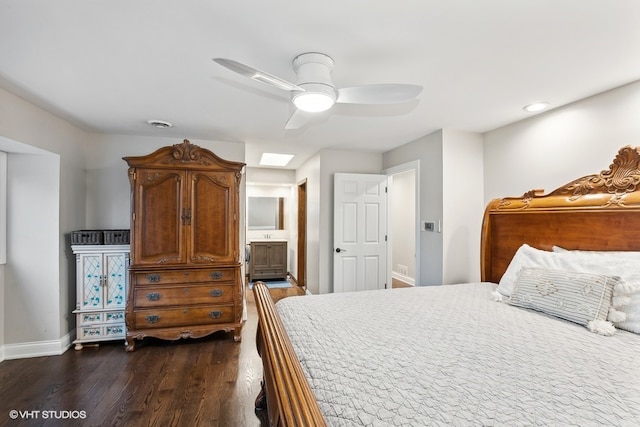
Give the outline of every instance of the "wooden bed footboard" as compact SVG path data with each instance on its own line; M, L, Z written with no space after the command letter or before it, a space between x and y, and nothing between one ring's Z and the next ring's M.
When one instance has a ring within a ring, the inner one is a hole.
M265 402L270 426L298 426L303 427L326 426L325 422L297 357L266 285L262 282L258 282L252 287L259 318L256 340L258 351L262 359L263 369L263 390L256 402Z

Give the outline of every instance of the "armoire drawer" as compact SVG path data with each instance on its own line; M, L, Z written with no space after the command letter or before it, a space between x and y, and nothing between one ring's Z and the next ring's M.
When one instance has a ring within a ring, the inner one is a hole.
M124 323L125 319L124 311L111 311L107 312L83 312L77 313L77 322L78 326L82 325L84 326L93 324L104 323Z
M124 324L114 324L111 325L82 326L78 328L78 340L102 340L108 338L112 339L117 338L125 338L126 328Z
M226 282L233 283L236 269L232 268L226 268L213 268L189 270L190 269L171 271L154 271L138 272L134 274L135 285L149 285L172 284L207 282Z
M154 307L201 304L209 304L232 303L234 300L234 294L235 286L232 284L217 284L210 284L162 286L155 286L139 287L135 289L134 302L135 308Z
M157 328L181 326L222 323L231 323L235 321L234 311L234 307L230 305L224 306L213 305L211 306L187 306L178 308L152 309L137 310L134 312L136 327L137 329L148 328Z

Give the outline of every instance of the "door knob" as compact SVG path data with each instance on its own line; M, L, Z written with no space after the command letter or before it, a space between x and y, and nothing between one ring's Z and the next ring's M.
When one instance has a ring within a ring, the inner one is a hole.
M338 253L342 252L346 252L346 250L344 249L338 248L337 247L335 251Z

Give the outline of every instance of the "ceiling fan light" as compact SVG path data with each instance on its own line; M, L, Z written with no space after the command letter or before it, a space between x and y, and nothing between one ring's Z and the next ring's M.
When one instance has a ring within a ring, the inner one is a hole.
M335 102L335 99L329 95L324 93L304 92L293 97L293 104L300 110L308 112L320 112L325 111L331 108Z

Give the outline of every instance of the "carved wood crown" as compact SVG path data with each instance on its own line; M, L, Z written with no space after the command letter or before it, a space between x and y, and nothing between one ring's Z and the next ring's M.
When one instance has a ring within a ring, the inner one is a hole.
M195 162L204 165L208 165L212 163L202 154L206 154L202 148L196 145L191 144L188 139L184 139L182 144L176 144L172 146L173 150L171 154L171 157L165 160L166 163L181 162L179 163L190 162Z
M241 176L241 170L246 164L222 159L208 149L190 143L189 139L184 139L182 143L163 147L146 156L128 157L123 157L130 167L148 167L163 168L177 166L180 168L196 170L208 170L231 171L236 172L238 183Z
M619 150L608 170L603 170L598 174L586 176L575 180L561 187L546 195L542 194L542 190L531 190L519 198L505 198L500 200L497 209L514 209L543 208L551 205L551 200L558 204L558 199L564 199L567 207L604 208L615 206L620 207L640 206L640 191L638 187L640 183L640 147L625 146Z

